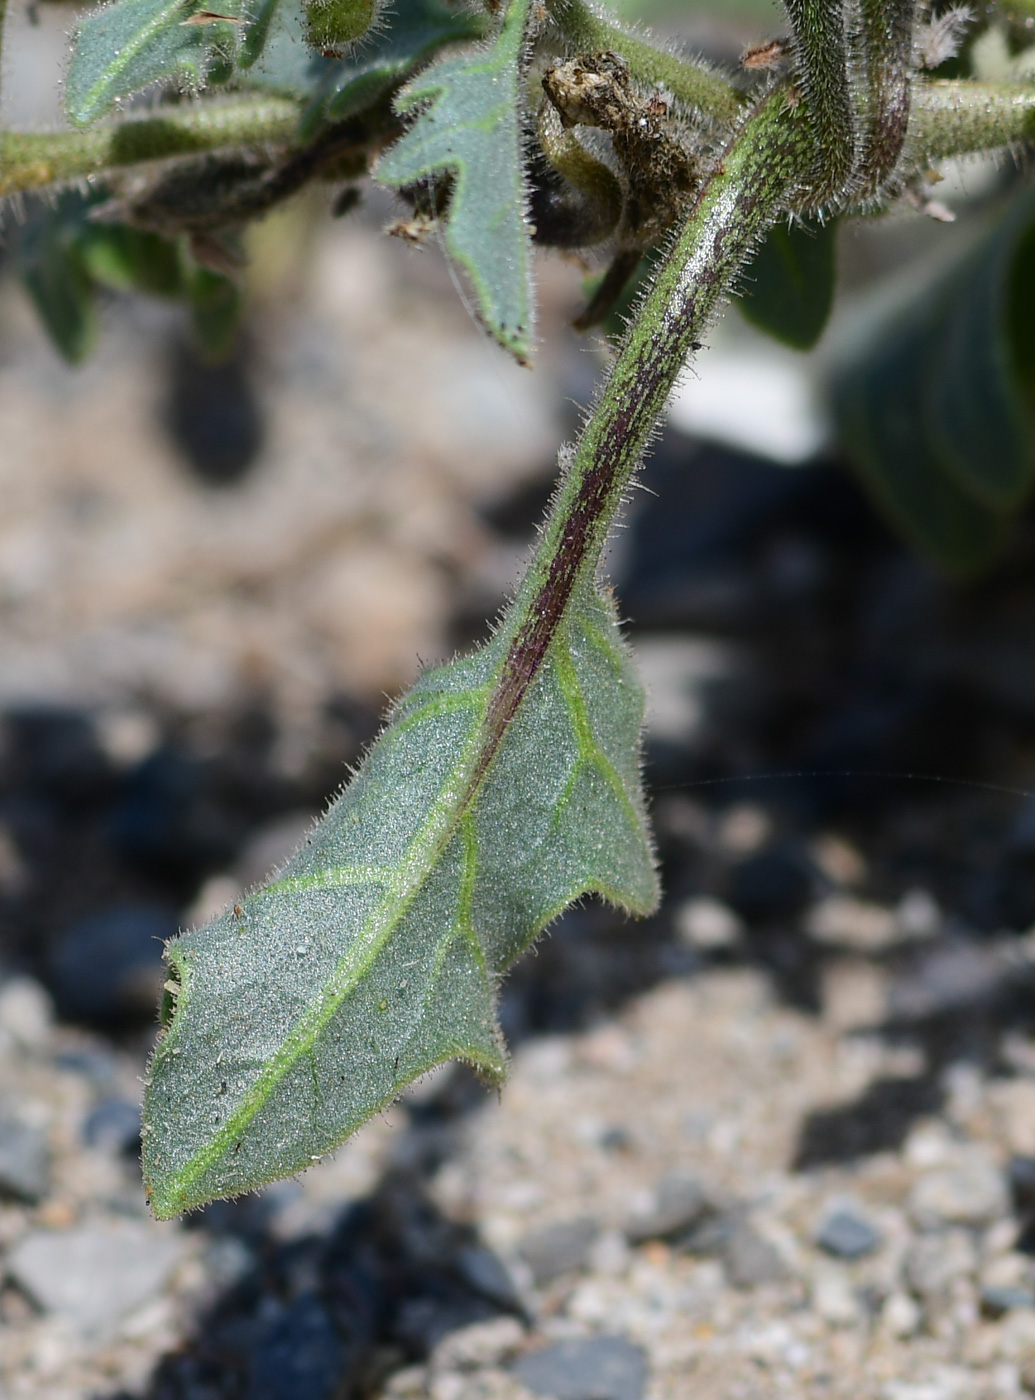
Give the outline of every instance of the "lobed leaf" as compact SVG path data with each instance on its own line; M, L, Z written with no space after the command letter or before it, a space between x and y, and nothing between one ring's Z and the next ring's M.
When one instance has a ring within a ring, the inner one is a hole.
M531 0L510 0L494 42L467 54L440 57L403 90L395 103L400 114L414 118L411 126L380 160L374 174L382 184L398 189L445 177L450 181L449 206L445 221L445 247L469 277L482 318L493 336L520 361L526 361L531 353L534 309L531 275L532 247L528 223L521 129L521 74L525 28Z
M75 28L73 54L66 81L66 111L75 125L87 125L109 111L118 101L160 81L171 81L189 92L199 89L209 80L224 80L230 76L239 39L242 0L222 0L211 12L196 0L118 0L87 15ZM207 14L226 15L227 19L205 20Z
M543 663L502 733L493 719L510 680L506 629L474 656L426 673L403 699L360 770L278 877L205 927L170 942L169 1025L152 1059L145 1099L144 1170L153 1210L162 1218L303 1169L335 1147L421 1073L453 1057L474 1065L492 1082L503 1078L507 1059L494 1008L498 979L538 933L572 901L588 891L639 914L652 910L658 890L640 788L638 746L644 698L617 627L612 601L584 582L572 596Z

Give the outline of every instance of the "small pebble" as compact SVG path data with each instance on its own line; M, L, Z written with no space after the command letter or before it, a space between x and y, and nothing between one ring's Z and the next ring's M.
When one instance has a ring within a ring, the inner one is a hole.
M246 1400L333 1400L341 1393L345 1358L342 1340L328 1311L316 1296L305 1294L293 1301L280 1318L260 1336L252 1357L251 1373L245 1394Z
M448 1334L434 1349L430 1361L433 1371L468 1371L489 1366L495 1366L512 1358L520 1348L524 1339L524 1328L514 1317L498 1317L485 1322L476 1323Z
M513 1376L527 1389L555 1400L642 1400L647 1380L647 1359L643 1349L621 1336L602 1336L590 1339L563 1341L520 1359L512 1369Z
M862 1319L862 1309L849 1279L844 1273L829 1267L818 1272L812 1287L812 1305L817 1314L830 1324L838 1327L854 1325Z
M906 1280L913 1292L925 1299L935 1298L943 1294L955 1280L973 1274L977 1262L973 1242L965 1232L957 1230L941 1234L922 1237L911 1245L904 1258L904 1272Z
M639 1244L651 1239L669 1239L689 1231L710 1211L708 1197L700 1182L695 1176L683 1173L670 1173L661 1178L654 1190L652 1205L641 1213L635 1214L626 1225L625 1234L630 1243Z
M39 1124L24 1120L13 1106L0 1105L0 1194L33 1204L45 1197L49 1188L50 1155L46 1128Z
M881 1323L892 1336L903 1339L913 1336L919 1329L923 1319L922 1309L914 1299L904 1292L894 1292L887 1297L881 1310Z
M50 1041L53 1028L54 1010L52 1001L46 990L31 977L16 977L5 983L0 990L0 1029L8 1034L23 1050L36 1051L44 1049Z
M778 1281L786 1277L787 1269L781 1256L775 1246L747 1222L741 1222L733 1227L725 1243L724 1261L728 1278L733 1287L745 1289Z
M1010 1206L1006 1183L1001 1172L991 1164L979 1161L966 1161L929 1172L920 1178L910 1194L909 1209L914 1222L922 1229L931 1229L947 1224L975 1226L987 1225L1006 1214Z
M530 1232L518 1242L517 1251L530 1268L536 1286L542 1287L563 1274L585 1267L592 1245L600 1231L599 1221L589 1216L581 1216L567 1221L562 1221Z
M853 1259L861 1257L874 1251L880 1245L880 1236L877 1230L863 1217L846 1208L839 1208L825 1218L816 1235L816 1244L828 1253L840 1258Z
M681 902L674 911L673 920L676 932L681 941L698 951L706 953L732 949L738 945L744 934L743 923L728 905L707 896L698 896Z

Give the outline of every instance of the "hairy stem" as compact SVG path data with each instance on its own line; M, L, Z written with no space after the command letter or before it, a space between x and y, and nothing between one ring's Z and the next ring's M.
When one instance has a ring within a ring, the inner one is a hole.
M295 140L300 108L291 101L279 99L249 99L233 101L212 101L165 111L157 116L98 124L82 132L28 133L0 130L0 197L111 170L177 156L205 153L221 149L286 144Z
M994 150L1035 140L1035 82L978 82L961 80L932 82L916 85L913 92L908 144L911 159L917 163Z
M903 147L909 118L913 32L914 0L862 0L861 11L867 70L868 112L859 168L860 194L864 197L875 195L895 169Z
M732 121L744 109L746 96L721 75L703 64L687 61L670 52L656 48L594 10L587 0L551 0L550 15L567 39L581 51L589 53L612 50L620 54L635 78L647 83L662 85L683 104L721 123Z
M547 654L577 580L598 568L609 528L675 384L761 236L780 215L809 171L812 151L809 129L788 110L785 92L777 90L764 99L723 150L641 306L568 468L510 617L508 656L487 720L482 770L487 768L506 728Z
M847 43L842 0L786 0L786 7L794 32L799 77L805 96L809 123L815 141L813 182L809 202L816 208L835 202L844 194L855 164L855 123L848 71Z

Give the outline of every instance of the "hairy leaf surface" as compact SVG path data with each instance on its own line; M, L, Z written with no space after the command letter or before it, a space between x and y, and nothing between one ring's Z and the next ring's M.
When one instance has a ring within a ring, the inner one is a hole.
M444 236L449 252L468 274L483 321L495 338L522 362L531 353L534 307L531 273L532 249L528 223L521 134L521 73L525 26L531 0L510 0L497 36L491 44L467 54L440 57L402 91L396 105L401 114L416 117L411 126L378 163L375 177L386 186L401 188L445 176L452 181Z
M586 581L572 595L548 653L508 724L498 726L499 703L514 680L507 627L473 657L427 672L401 701L363 766L275 880L202 929L176 938L166 951L174 976L170 1023L152 1061L145 1101L144 1169L153 1208L162 1218L304 1168L335 1147L419 1074L452 1057L465 1060L496 1082L505 1074L505 1052L494 1009L498 978L546 924L582 893L592 892L641 915L656 904L657 888L640 787L638 745L644 697L617 629L612 602Z
M239 24L232 22L242 16L242 0L222 0L210 12L196 0L121 0L88 14L76 28L73 54L66 81L66 109L71 122L83 126L103 115L119 101L158 81L170 81L189 91L197 90L209 80L225 80L230 74L239 39ZM207 13L226 15L229 19L204 20Z

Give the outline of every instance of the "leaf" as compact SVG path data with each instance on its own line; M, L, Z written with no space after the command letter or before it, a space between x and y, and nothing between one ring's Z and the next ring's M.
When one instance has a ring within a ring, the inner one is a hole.
M176 244L156 234L136 229L120 223L86 223L78 240L79 254L87 271L94 281L115 291L136 291L164 297L178 297L184 288L180 252Z
M865 484L896 527L920 550L942 567L961 576L976 571L997 553L1007 535L1005 518L979 503L941 459L931 442L920 409L918 371L930 363L942 331L937 304L926 303L920 315L915 307L883 331L866 361L851 366L835 386L834 407L842 440Z
M576 588L540 669L505 727L495 719L513 681L506 628L474 656L426 673L402 700L356 776L274 881L202 929L172 940L165 953L173 973L164 1035L151 1062L145 1098L144 1170L153 1210L164 1217L304 1169L336 1146L420 1073L454 1057L472 1064L490 1081L502 1080L507 1062L494 1007L499 976L570 901L589 891L642 915L654 907L657 889L640 788L638 744L644 697L619 634L612 602L585 582Z
M774 225L759 248L740 292L738 304L743 315L754 326L795 349L808 350L817 343L829 318L834 295L837 220L809 220L788 226L781 224Z
M491 44L464 55L450 55L437 59L400 93L396 103L399 114L415 116L413 124L379 161L374 175L383 184L398 189L437 177L449 177L451 186L444 231L447 250L468 274L482 318L491 334L522 363L531 354L534 308L531 274L532 254L524 176L521 125L521 65L526 17L532 0L509 0L499 33Z
M1035 269L1020 256L1035 230L1035 192L1024 190L991 236L954 272L946 293L946 311L926 377L923 409L939 456L958 477L963 488L993 510L1008 510L1023 500L1035 478L1035 444L1031 412L1023 396L1017 354L1025 318L1018 315L1019 307L1032 308L1030 285Z
M172 81L186 91L198 91L210 79L224 80L229 76L239 40L239 25L225 19L199 25L191 21L199 7L196 0L119 0L84 17L75 30L73 54L66 81L66 111L75 125L86 125L108 112L118 101L160 81ZM241 0L220 0L219 13L235 17L241 14Z
M38 207L28 219L17 246L17 264L22 280L51 339L62 355L72 363L80 363L87 355L95 339L97 326L94 283L78 247L91 201L76 191L68 191L61 195L54 207Z
M206 267L195 266L186 274L185 289L195 343L203 359L212 364L223 362L231 355L236 343L243 307L242 294L236 282L229 277Z
M484 20L481 14L450 8L440 0L410 0L391 20L391 25L346 61L326 66L317 98L303 120L303 134L309 133L322 121L343 121L382 100L420 66L446 45L483 37Z

